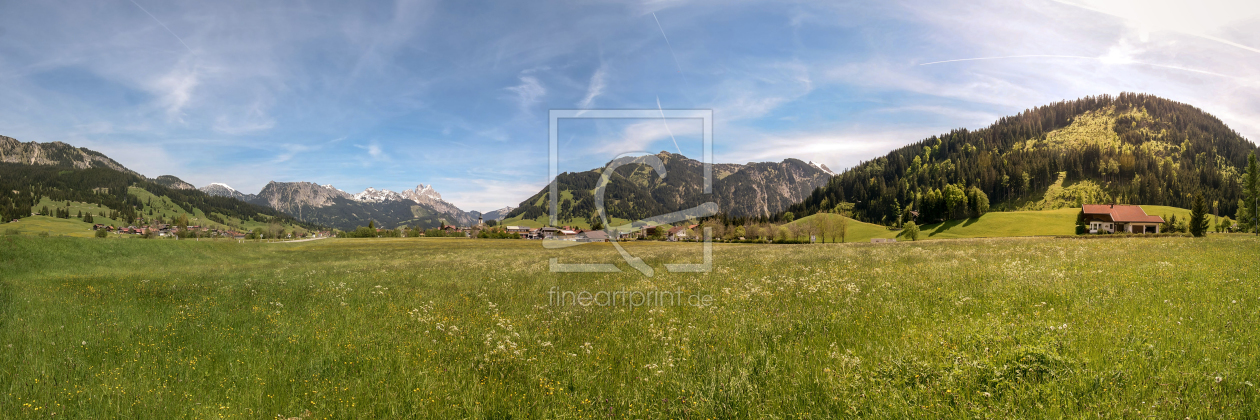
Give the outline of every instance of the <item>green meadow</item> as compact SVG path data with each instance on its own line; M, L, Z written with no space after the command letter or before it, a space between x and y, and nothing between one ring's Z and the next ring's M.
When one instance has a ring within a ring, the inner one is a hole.
M11 235L15 234L56 236L67 236L89 238L95 233L92 229L93 224L84 222L74 217L64 219L48 216L32 216L20 219L16 222L2 224L3 233Z
M309 412L308 418L794 418L1260 418L1260 332L1253 327L1260 321L1260 241L1252 236L1076 239L1024 238L815 245L714 244L711 273L668 273L662 264L700 262L699 245L656 242L627 243L625 248L655 269L651 278L628 267L608 243L549 250L534 241L416 238L390 239L329 239L297 243L133 240L7 235L0 242L0 418L289 418ZM711 305L556 305L553 292L675 292L710 298ZM564 263L614 262L622 273L549 273L548 258Z
M1046 236L1075 236L1075 223L1079 208L1065 208L1054 210L996 212L987 213L977 218L963 219L925 225L920 227L919 240L982 238L1000 238ZM895 238L900 241L909 240L901 230L891 230L886 227L846 218L848 223L846 242L868 242L873 238ZM1144 205L1142 209L1149 214L1165 217L1175 215L1179 219L1190 220L1190 210L1173 207ZM835 214L818 213L792 222L793 224L808 225L817 217L839 218L843 217Z

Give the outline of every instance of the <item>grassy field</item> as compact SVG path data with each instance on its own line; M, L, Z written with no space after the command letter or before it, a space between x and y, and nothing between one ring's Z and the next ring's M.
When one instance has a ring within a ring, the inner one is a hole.
M68 236L88 238L93 237L92 224L83 222L77 218L63 219L47 216L31 216L17 220L18 222L0 224L4 234L14 234L35 235L46 234L52 236Z
M951 221L923 226L920 233L920 239L946 239L992 237L1075 235L1075 223L1079 208L1068 208L1056 210L1004 212L989 212L978 218Z
M790 223L804 226L808 226L816 218L822 217L833 218L842 218L847 219L847 231L844 240L846 242L868 242L873 238L892 238L899 232L890 230L886 227L869 223L862 222L849 218L835 214L825 213L819 213L796 220Z
M549 251L532 241L448 239L333 239L291 244L106 240L23 236L0 238L0 418L278 418L310 411L310 418L1064 418L1255 418L1260 416L1260 360L1253 355L1260 341L1258 240L1246 235L1215 235L1209 238L999 239L882 244L774 245L715 244L712 273L667 273L662 263L699 261L696 244L629 243L627 249L657 269L650 279L620 263L625 273L548 273L548 257L564 263L620 261L606 243ZM551 291L677 291L712 296L712 306L559 306L552 304Z
M920 240L931 239L987 238L1011 237L1075 235L1075 223L1079 208L1066 208L1056 210L999 212L990 212L978 218L951 221L921 226ZM1143 205L1142 209L1151 215L1167 216L1175 215L1180 219L1189 220L1191 210L1172 207ZM898 238L904 241L904 236L898 232Z

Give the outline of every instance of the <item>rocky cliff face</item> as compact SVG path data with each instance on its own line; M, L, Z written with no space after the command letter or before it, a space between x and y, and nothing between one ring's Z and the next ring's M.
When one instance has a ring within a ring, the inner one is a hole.
M330 185L320 185L309 182L279 182L271 181L258 193L256 201L289 214L296 215L301 207L314 208L326 207L336 204L335 199L353 200L355 198L344 191L335 188Z
M714 192L719 198L722 209L733 215L740 216L769 216L803 200L811 194L814 189L825 184L832 175L822 167L794 159L788 159L781 162L750 163L714 184Z
M453 204L443 200L440 194L429 185L419 184L413 189L409 190L405 190L401 193L401 197L432 208L439 213L450 215L454 221L461 225L470 225L475 223L479 214L475 212L467 212L460 209Z
M656 155L666 168L666 178L661 178L643 162L642 156L616 170L605 192L605 202L610 216L633 220L641 219L695 207L710 201L718 204L720 211L735 217L769 216L805 199L817 188L827 183L832 175L824 166L793 159L776 162L712 165L712 194L705 194L703 188L703 163L679 154L662 152ZM558 209L562 220L585 219L597 211L592 192L598 183L603 168L584 172L563 174L557 178L560 190L572 196L567 206L562 200ZM548 204L544 199L549 189L545 189L522 203L521 207L511 211L508 217L532 219L548 214Z
M22 142L10 137L0 136L0 162L16 163L32 165L56 165L84 169L94 167L104 167L139 176L140 175L101 153L85 148L77 148L62 142L39 143L35 142Z
M207 194L231 197L277 209L304 221L322 224L343 229L353 229L367 224L369 220L376 221L378 226L393 227L404 225L411 226L434 227L444 224L469 225L474 224L480 214L476 212L466 212L446 201L432 187L421 184L414 189L395 192L385 189L380 190L370 187L358 194L351 194L330 185L320 185L309 182L279 182L271 181L256 195L242 193L224 184L212 184L199 189Z

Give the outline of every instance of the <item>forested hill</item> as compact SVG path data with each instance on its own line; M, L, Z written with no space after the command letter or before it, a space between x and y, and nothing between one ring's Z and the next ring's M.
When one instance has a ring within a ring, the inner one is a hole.
M314 229L319 226L300 222L277 210L263 206L243 202L234 198L212 196L195 189L184 189L168 187L136 174L105 167L77 168L71 165L35 165L11 163L0 163L0 216L6 221L30 216L36 203L42 199L50 199L57 202L68 201L98 204L109 213L108 218L130 224L138 218L147 218L144 212L151 203L142 200L130 191L130 187L140 188L157 197L163 197L186 211L200 210L215 222L224 223L226 218L259 222L301 226Z
M893 224L909 210L920 210L919 223L951 219L967 212L952 212L945 199L946 192L969 191L972 186L986 194L992 210L1047 209L1090 203L1123 203L1190 207L1194 194L1203 194L1209 206L1217 202L1220 215L1233 215L1242 194L1241 177L1249 154L1257 147L1215 117L1189 105L1146 94L1123 93L1118 96L1103 95L1049 104L1003 118L987 128L974 131L961 129L922 140L846 170L815 191L805 200L787 209L797 217L834 208L838 202L853 203L853 217L872 223Z

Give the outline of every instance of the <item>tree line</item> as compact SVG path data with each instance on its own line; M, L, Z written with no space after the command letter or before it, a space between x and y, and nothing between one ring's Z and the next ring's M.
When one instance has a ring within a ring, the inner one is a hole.
M216 213L229 217L266 223L294 224L314 230L317 226L301 222L277 210L227 197L212 196L198 190L185 190L170 188L135 175L101 167L82 169L48 165L28 165L12 163L0 163L0 213L5 221L28 217L42 196L55 201L73 201L99 205L110 208L109 218L130 224L139 219L148 205L127 190L130 186L141 188L159 197L164 196L187 211L199 210L208 215ZM222 217L213 215L212 220L223 223Z
M892 226L908 208L920 210L920 223L929 223L963 217L959 197L982 192L999 210L1011 210L1016 202L1031 200L1065 174L1065 185L1084 180L1101 181L1105 200L1123 203L1190 207L1196 195L1201 195L1206 202L1218 202L1218 211L1228 214L1236 211L1244 197L1241 169L1247 164L1247 155L1257 148L1213 116L1191 106L1150 95L1125 93L1118 96L1102 95L1054 103L1007 117L982 130L959 129L940 136L933 136L847 170L813 192L809 198L787 209L797 215L812 214L841 202L854 202L854 219ZM1044 142L1050 132L1069 126L1075 118L1088 112L1113 110L1118 115L1113 126L1120 143L1119 148L1088 144L1077 147L1024 147L1030 140ZM1151 118L1136 118L1126 115L1133 110Z

